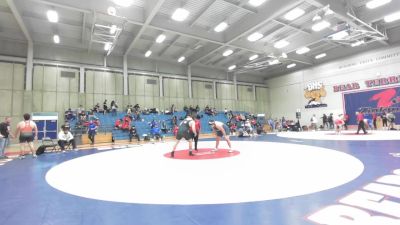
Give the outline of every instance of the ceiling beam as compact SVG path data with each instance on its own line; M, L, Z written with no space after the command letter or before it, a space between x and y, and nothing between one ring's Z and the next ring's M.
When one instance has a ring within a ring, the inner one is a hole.
M27 39L28 43L31 44L33 43L33 40L24 22L22 17L17 8L14 2L14 0L7 0L7 2L10 8L12 13L18 24L20 28L24 34L26 39Z
M159 52L158 56L162 56L169 48L170 47L174 45L180 37L180 35L176 35L176 37L171 41L172 42L168 44Z
M242 5L244 4L237 4L232 2L228 0L221 0L221 1L226 3L238 9L244 10L248 12L249 13L257 13L258 11L254 9L250 9L243 6Z
M82 24L82 31L81 38L83 44L85 40L86 28L86 13L83 13Z
M268 7L264 7L263 10L256 14L248 16L248 18L244 18L240 24L236 28L229 30L226 35L228 41L224 43L219 47L203 55L198 54L189 64L193 64L201 60L219 50L230 45L234 42L239 39L243 36L248 35L258 29L262 26L276 18L285 12L291 9L299 4L303 0L281 0L278 2L274 2L270 1Z
M92 13L92 11L85 9L75 7L64 4L57 3L45 0L30 0L30 1L42 4L53 6L70 10L85 13Z
M136 44L140 38L140 37L148 27L148 26L153 19L154 18L164 2L166 1L164 0L147 0L146 2L147 4L145 8L147 16L143 25L140 29L136 36L135 36L133 40L129 45L127 49L124 54L124 56L127 55Z
M211 3L207 4L201 11L201 12L196 15L198 16L195 16L193 20L190 22L189 26L192 27L202 16L217 0L212 0Z

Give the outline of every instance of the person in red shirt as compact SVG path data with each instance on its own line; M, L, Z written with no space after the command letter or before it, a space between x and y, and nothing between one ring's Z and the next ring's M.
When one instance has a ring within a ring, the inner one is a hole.
M377 118L377 114L374 112L372 115L373 124L375 131L377 128L377 123L376 125Z
M365 130L364 117L364 116L362 112L356 112L356 117L358 122L358 126L357 133L355 134L359 134L360 129L362 129L365 135L366 133L367 135L367 131Z
M196 136L194 136L195 149L197 151L198 151L197 146L200 132L201 128L201 123L200 118L202 118L198 115L197 115L195 120L195 124Z

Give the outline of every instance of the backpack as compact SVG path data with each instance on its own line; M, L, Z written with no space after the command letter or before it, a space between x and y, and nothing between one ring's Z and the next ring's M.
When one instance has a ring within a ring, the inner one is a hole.
M46 148L46 146L42 145L36 150L36 155L40 155L44 153Z

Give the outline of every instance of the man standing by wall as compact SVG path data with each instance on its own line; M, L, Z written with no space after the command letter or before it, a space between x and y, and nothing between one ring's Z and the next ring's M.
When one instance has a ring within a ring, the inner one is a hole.
M12 136L11 131L10 125L11 123L11 119L10 117L6 117L4 122L0 123L0 158L6 158L5 154L5 150L9 143L9 137L13 138L13 134Z
M357 133L355 134L359 134L360 129L362 129L365 135L366 133L367 135L367 131L365 130L364 117L364 116L362 112L356 112L356 117L358 122L358 126Z

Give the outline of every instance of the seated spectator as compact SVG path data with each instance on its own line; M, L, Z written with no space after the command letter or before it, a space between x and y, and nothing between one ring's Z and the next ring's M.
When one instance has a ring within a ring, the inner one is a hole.
M154 118L149 124L150 126L150 128L158 127L158 125L157 120L156 122Z
M125 116L122 123L121 130L127 131L129 130L131 126L130 127L131 121L131 120L129 116Z
M68 145L72 144L74 150L77 150L76 144L73 136L69 130L69 127L63 125L58 135L58 143L62 151L65 151L65 146Z
M66 121L74 120L76 117L73 113L70 107L65 113L65 117Z
M200 111L200 109L199 105L196 105L195 111L198 112Z
M134 111L137 112L135 111L140 111L140 107L139 104L135 104L133 107Z
M133 138L137 138L138 142L140 142L140 136L139 136L135 127L136 126L132 126L129 130L129 140L131 143Z
M123 121L122 119L117 119L115 123L115 124L114 128L117 129L121 129Z
M154 140L158 140L163 141L163 134L162 136L161 131L159 127L157 126L152 128L151 129L151 135Z
M149 112L154 114L158 114L158 109L156 108L151 108L150 107Z
M172 125L175 126L177 125L177 118L178 117L174 116L172 118Z
M165 121L162 121L161 124L161 130L164 134L168 132L168 129Z

